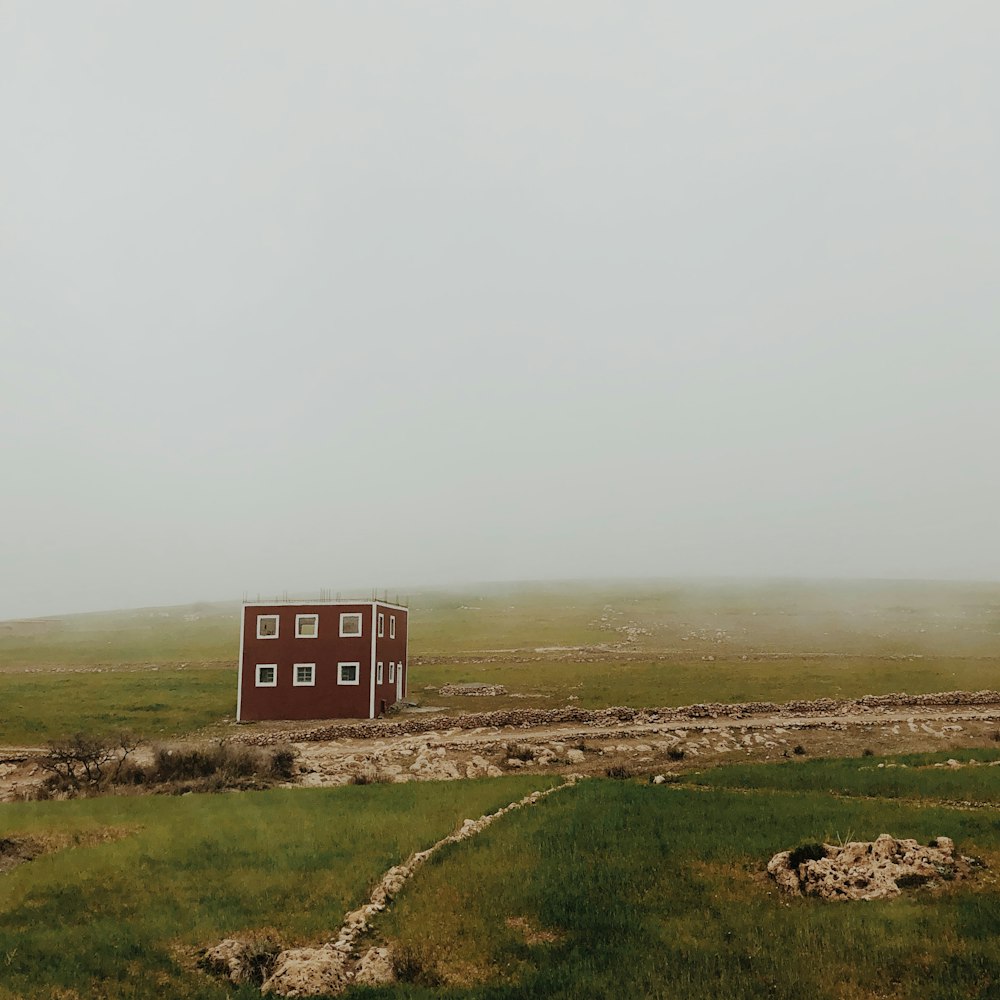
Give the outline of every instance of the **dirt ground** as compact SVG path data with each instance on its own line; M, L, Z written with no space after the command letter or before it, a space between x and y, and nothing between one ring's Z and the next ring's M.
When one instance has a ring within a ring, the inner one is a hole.
M313 786L337 785L360 779L402 781L476 777L521 771L602 775L613 767L625 767L637 774L677 772L738 761L778 761L784 758L859 756L867 749L878 755L937 750L961 751L993 746L1000 721L1000 705L980 708L924 708L920 710L820 716L781 715L750 719L720 719L640 723L628 722L602 726L576 724L522 728L449 729L386 739L347 739L297 743L301 784Z
M446 716L433 731L373 738L338 738L293 743L299 754L297 786L320 787L375 781L451 780L494 776L519 772L602 775L612 768L626 768L634 774L683 772L736 761L775 762L787 758L859 756L866 750L881 755L937 750L967 751L997 746L1000 733L1000 704L912 707L825 715L777 714L747 718L697 718L647 722L577 723L537 726L459 728ZM38 759L45 750L39 747L0 747L0 801L17 800L45 777Z

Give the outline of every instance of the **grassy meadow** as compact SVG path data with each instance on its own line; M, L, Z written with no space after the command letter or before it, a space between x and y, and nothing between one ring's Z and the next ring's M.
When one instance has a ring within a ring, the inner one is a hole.
M719 769L714 787L699 789L603 780L586 782L439 856L382 919L382 929L406 958L413 984L364 994L371 997L564 998L785 998L965 1000L1000 996L1000 893L995 872L1000 861L1000 828L993 808L958 810L938 803L930 793L920 804L869 796L856 763L842 767L837 798L823 792L746 788L741 782L746 769ZM782 896L763 871L772 854L808 840L872 839L884 831L926 841L942 833L953 837L962 852L983 858L991 867L979 882L911 892L896 900L849 905ZM947 794L978 795L978 771L952 771Z
M410 697L448 711L480 711L509 706L552 707L571 703L590 708L624 704L648 707L710 701L765 700L996 687L1000 670L1000 586L988 584L906 583L690 583L644 582L531 584L420 592L410 597ZM210 604L0 623L0 744L34 744L78 730L129 728L151 738L178 735L231 721L235 710L238 605ZM441 684L463 681L501 683L514 698L438 697Z
M1000 768L915 771L947 755L913 755L910 769L877 769L882 758L724 768L671 785L592 779L506 817L475 838L439 851L378 921L377 934L396 948L406 980L391 987L350 991L359 998L622 998L732 998L950 1000L995 998L1000 981L1000 829L994 807L958 808L950 800L1000 800ZM3 806L4 835L59 836L64 847L0 876L0 999L143 1000L164 995L186 1000L259 997L249 986L235 991L193 968L194 950L225 937L272 927L286 944L320 943L390 864L437 839L468 816L478 815L557 779L537 775L484 781L370 786L168 798L116 798ZM763 872L772 854L806 841L870 839L884 832L926 841L942 833L989 866L975 881L909 891L896 900L851 905L784 897ZM914 773L929 776L915 793L909 782ZM119 839L97 842L108 827ZM872 772L889 784L872 788Z
M558 779L538 776L487 781L291 790L241 794L133 797L1 805L2 836L58 837L71 845L0 875L0 998L107 998L111 1000L227 998L233 991L192 968L191 951L242 932L273 926L286 944L318 942L338 926L343 914L363 899L384 869L450 832L466 818L490 811ZM107 827L125 835L111 842L93 844ZM238 996L260 995L244 989Z

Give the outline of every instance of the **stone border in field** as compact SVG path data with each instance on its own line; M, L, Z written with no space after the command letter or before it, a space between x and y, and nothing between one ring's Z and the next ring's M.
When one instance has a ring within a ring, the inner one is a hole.
M302 997L339 994L353 983L372 985L394 981L394 972L391 953L387 947L369 947L362 956L357 950L358 939L370 929L370 919L386 909L420 867L435 853L445 846L471 838L508 813L535 804L555 792L574 785L580 776L570 774L563 783L528 795L476 820L466 819L460 828L425 850L413 854L403 864L391 867L380 879L366 904L346 914L337 935L320 947L287 949L270 958L260 988L262 993L290 997ZM227 939L200 953L199 963L202 967L237 984L254 981L260 973L259 954L250 942Z

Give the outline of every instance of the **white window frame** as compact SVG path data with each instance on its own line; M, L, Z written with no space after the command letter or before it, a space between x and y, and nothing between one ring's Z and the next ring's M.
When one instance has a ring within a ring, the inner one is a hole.
M340 637L359 638L363 638L363 617L362 613L356 612L340 613L340 626L339 633ZM356 618L358 622L358 632L345 632L344 627L346 618Z
M338 662L337 669L337 681L338 685L352 685L356 686L360 685L360 662L356 661L351 661L347 662ZM344 680L343 667L355 667L355 680Z
M377 634L379 638L384 637L385 631L384 627L385 623L384 620L385 618L384 613L377 613Z
M255 687L277 687L278 666L275 662L270 664L257 664L255 668ZM264 668L273 670L273 680L270 682L262 682L261 677L261 672Z
M316 663L295 663L293 666L293 686L297 687L304 686L315 686ZM298 672L300 668L309 668L310 671L309 680L300 680L298 676Z
M295 637L300 638L313 639L318 638L318 633L319 615L316 613L307 613L303 614L296 614L295 619ZM305 635L300 632L300 624L303 619L315 619L315 631L312 635Z
M390 630L389 635L390 639L395 639L396 633L396 620L395 615L390 615Z
M383 684L384 669L384 665L382 661L377 662L377 669L376 684Z
M395 681L395 664L394 660L389 662L388 683L393 684Z
M280 623L280 616L277 614L268 614L264 615L257 615L256 622L256 639L277 639L279 635ZM261 622L268 619L273 619L275 623L275 630L273 635L261 635Z

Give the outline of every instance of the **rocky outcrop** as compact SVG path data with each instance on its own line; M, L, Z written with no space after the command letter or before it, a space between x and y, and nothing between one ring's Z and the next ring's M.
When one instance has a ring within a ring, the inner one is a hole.
M898 839L883 833L874 842L851 842L841 845L813 845L776 854L766 868L781 888L788 892L832 900L874 900L898 896L903 889L937 880L947 881L968 876L975 862L955 853L954 843L949 837L938 837L926 847L911 839Z
M333 995L344 991L353 979L353 963L348 955L328 944L318 948L301 948L282 951L276 959L273 971L261 986L261 993L290 997L304 997L328 994Z
M203 969L236 985L259 984L270 971L281 949L276 936L266 932L254 936L249 940L225 939L214 947L206 949L199 954L198 963Z

